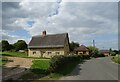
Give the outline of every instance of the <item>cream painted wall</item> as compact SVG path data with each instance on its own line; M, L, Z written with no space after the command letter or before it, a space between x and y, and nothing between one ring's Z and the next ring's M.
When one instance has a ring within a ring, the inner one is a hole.
M79 55L83 54L83 52L81 51L79 51L78 54ZM83 55L89 55L89 52L87 52Z
M28 50L29 54L28 56L31 57L44 57L49 58L55 55L64 55L64 49L30 49ZM36 52L36 54L33 54L33 52ZM55 54L58 52L59 52L59 54ZM51 52L50 53L50 54L47 53Z

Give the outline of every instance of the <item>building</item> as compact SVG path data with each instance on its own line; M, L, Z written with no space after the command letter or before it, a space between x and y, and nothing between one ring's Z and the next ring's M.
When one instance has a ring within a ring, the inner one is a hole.
M79 55L89 55L90 53L89 47L88 49L86 46L82 45L80 46L79 47L75 49L75 53Z
M47 57L49 58L55 55L68 55L70 51L69 44L69 40L68 33L54 34L50 35L46 35L46 31L43 31L42 34L43 35L33 36L28 46L28 56L33 57Z
M106 56L109 56L110 55L110 51L108 50L100 50L100 53Z

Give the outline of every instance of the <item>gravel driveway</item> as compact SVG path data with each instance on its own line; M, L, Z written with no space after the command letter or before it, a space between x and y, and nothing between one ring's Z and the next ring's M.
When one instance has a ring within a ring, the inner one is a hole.
M23 58L17 57L6 57L10 60L12 61L7 63L7 64L2 67L2 75L3 79L7 79L11 78L16 79L23 75L23 74L27 73L32 64L32 60L34 59Z
M26 58L14 57L6 57L10 60L13 60L13 63L12 61L6 64L5 66L8 67L16 67L17 66L25 68L30 68L32 64L32 61L33 59L28 58L30 59Z

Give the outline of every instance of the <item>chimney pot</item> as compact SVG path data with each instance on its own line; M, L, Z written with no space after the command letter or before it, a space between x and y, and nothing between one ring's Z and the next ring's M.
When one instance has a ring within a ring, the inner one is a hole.
M43 31L42 34L42 36L46 36L46 31Z

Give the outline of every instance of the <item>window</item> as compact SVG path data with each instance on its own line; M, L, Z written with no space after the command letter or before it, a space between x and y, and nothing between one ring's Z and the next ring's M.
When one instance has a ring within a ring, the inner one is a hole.
M61 52L56 52L56 55L59 55L60 53Z
M48 56L49 55L53 52L48 52Z
M36 54L35 50L33 53L34 54Z

